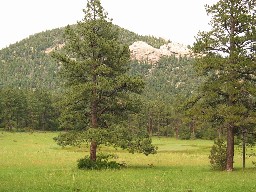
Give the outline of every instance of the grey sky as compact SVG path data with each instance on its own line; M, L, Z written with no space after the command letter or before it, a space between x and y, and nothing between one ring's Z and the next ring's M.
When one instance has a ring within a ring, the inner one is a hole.
M142 35L149 35L160 36L170 40L188 45L194 43L194 37L199 30L205 30L209 29L208 24L210 19L206 14L204 7L205 4L212 4L218 0L102 0L102 5L109 14L109 17L113 19L113 23ZM86 7L86 0L0 0L0 23L1 27L0 34L0 49L21 40L35 33L59 27L63 27L69 24L73 24L82 19L83 15L82 9Z

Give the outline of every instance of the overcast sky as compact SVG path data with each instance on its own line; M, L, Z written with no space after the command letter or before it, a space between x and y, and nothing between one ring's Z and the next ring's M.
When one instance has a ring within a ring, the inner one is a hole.
M206 4L212 4L218 0L102 0L102 5L109 14L109 17L113 19L113 23L142 35L151 35L163 37L172 41L182 43L186 45L192 45L194 41L194 37L199 30L205 30L209 29L208 23L210 18L206 14L204 6ZM0 0L0 49L21 40L33 34L43 31L59 27L63 27L69 24L73 24L83 19L83 14L82 10L86 5L87 0Z

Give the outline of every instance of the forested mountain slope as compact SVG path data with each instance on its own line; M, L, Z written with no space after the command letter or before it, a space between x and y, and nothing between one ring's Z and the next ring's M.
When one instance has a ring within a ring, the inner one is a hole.
M51 57L51 51L62 46L64 42L64 28L60 28L39 33L31 36L4 49L0 50L0 79L2 99L2 110L0 110L0 126L10 129L13 127L25 127L42 130L54 130L59 129L58 121L60 110L60 106L58 102L61 98L59 91L64 89L61 84L62 80L59 76L60 65ZM198 86L202 80L197 77L193 67L194 59L188 55L189 51L187 48L163 39L150 36L142 36L128 30L115 26L119 31L119 37L121 42L130 46L132 59L144 58L141 60L132 60L130 64L131 69L129 73L136 75L141 75L145 81L145 88L141 98L143 106L140 113L130 118L129 122L129 126L139 127L145 129L154 134L163 135L173 135L177 129L177 122L181 122L181 117L176 114L178 107L190 96L196 91ZM176 47L184 51L182 54L177 53ZM156 59L152 62L149 58ZM145 47L137 47L141 45ZM16 103L12 102L14 99Z
M60 28L51 30L35 34L31 36L4 49L0 50L0 81L4 86L8 86L24 88L38 88L55 89L59 87L60 81L57 76L59 67L57 63L53 61L49 53L53 49L59 46L63 45L63 40L64 28ZM142 36L122 28L114 26L119 29L120 39L121 42L130 45L136 41L144 41L153 46L154 47L158 48L166 42L164 39L159 38L155 38L151 36Z

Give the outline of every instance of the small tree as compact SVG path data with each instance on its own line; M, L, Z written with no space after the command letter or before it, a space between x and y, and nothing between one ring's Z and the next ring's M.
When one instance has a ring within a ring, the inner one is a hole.
M118 40L118 34L101 5L100 0L89 0L84 11L85 15L84 20L75 26L67 26L65 34L66 43L63 50L59 53L55 53L54 56L62 65L62 74L65 79L68 90L65 101L66 107L63 108L61 126L68 126L68 128L76 128L75 131L60 135L56 140L62 145L79 144L83 142L90 142L90 157L91 161L96 161L96 155L97 147L101 144L108 144L124 148L128 148L130 152L141 152L148 154L155 152L155 147L151 145L151 141L147 134L140 130L128 130L125 125L125 120L130 113L134 113L139 110L139 103L136 95L141 93L144 85L142 79L138 77L128 75L130 55L128 46L121 44Z
M210 155L209 157L211 166L213 170L225 170L226 166L226 148L227 148L225 143L224 140L220 139L216 139L214 142L214 144L211 149Z

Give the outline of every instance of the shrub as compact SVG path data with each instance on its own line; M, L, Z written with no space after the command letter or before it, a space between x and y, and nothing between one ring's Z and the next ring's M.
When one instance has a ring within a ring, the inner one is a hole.
M78 160L78 168L80 169L93 170L110 169L119 169L126 166L125 165L124 163L118 163L114 161L110 161L110 159L114 158L114 155L110 154L99 154L97 157L96 161L92 161L89 156L84 156L86 157Z
M210 160L211 166L213 170L225 170L226 166L226 148L227 148L225 143L223 139L218 139L214 141L214 145L212 146L209 158Z

